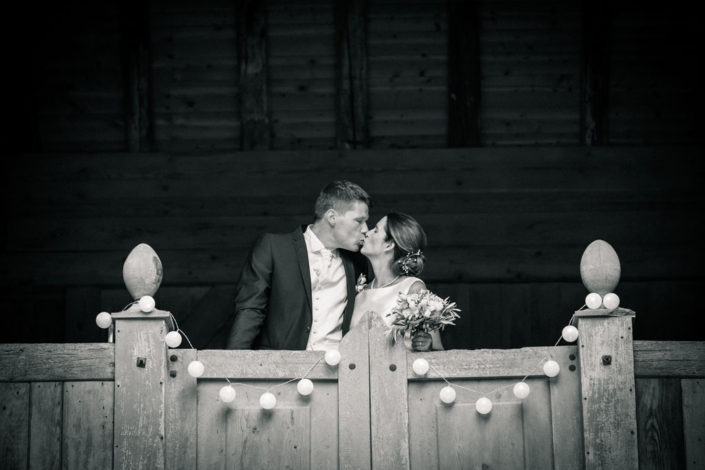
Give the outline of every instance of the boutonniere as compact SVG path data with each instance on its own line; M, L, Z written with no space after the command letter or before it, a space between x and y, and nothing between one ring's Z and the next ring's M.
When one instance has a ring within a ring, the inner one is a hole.
M362 292L361 291L365 288L367 284L367 280L365 275L361 273L358 278L355 287L356 293Z

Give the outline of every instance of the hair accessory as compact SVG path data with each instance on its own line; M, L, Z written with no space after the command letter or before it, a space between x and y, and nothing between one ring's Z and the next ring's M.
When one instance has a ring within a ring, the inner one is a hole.
M418 257L422 256L422 252L420 249L415 252L408 252L404 257L401 262L401 269L404 273L406 275L408 274L410 269L408 265L408 264L411 260L412 257Z

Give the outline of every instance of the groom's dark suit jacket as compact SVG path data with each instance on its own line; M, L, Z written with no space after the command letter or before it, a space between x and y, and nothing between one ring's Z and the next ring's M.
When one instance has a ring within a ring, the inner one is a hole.
M306 225L289 234L264 234L256 242L242 270L236 292L235 307L235 317L227 344L227 349L269 349L302 350L306 348L312 321L311 279L307 251L303 233ZM345 268L347 287L347 299L342 326L344 335L348 331L354 306L356 280L359 274L366 271L366 260L358 253L339 250Z

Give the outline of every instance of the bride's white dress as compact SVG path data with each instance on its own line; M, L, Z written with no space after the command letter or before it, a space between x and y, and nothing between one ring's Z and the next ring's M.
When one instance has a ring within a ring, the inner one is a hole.
M365 315L369 311L373 311L381 317L387 327L390 327L392 323L392 317L387 315L395 307L399 292L406 294L411 286L416 282L422 280L415 277L405 277L400 282L386 287L378 288L367 288L358 293L355 299L355 304L350 327L351 329L355 327Z

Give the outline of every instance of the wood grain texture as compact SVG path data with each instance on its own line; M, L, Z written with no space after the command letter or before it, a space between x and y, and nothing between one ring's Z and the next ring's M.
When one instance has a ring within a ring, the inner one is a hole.
M638 378L636 382L637 431L640 469L680 469L685 468L685 459L683 425L681 380L676 378Z
M91 343L79 344L0 344L0 380L7 381L55 381L78 380L112 380L114 376L115 360L113 344L105 343Z
M31 386L30 411L30 420L29 469L44 470L57 470L61 468L62 462L61 454L62 436L63 382L33 382Z
M583 428L583 416L581 394L581 375L577 347L570 349L566 348L549 356L559 364L560 372L557 377L548 379L550 390L550 411L553 441L553 468L557 470L580 470L585 468Z
M685 468L689 469L695 469L702 468L705 464L705 420L705 380L701 379L683 379L681 382L683 410L683 430L685 453Z
M637 469L639 463L638 456L637 433L632 336L632 317L586 317L578 320L580 335L578 339L580 361L584 443L586 468L612 466ZM604 363L604 356L610 356L610 363Z
M14 383L0 382L0 420L3 424L0 428L0 463L4 469L27 469L28 458L29 432L29 403L30 383Z
M116 359L115 382L115 454L114 468L118 469L141 468L164 469L165 461L164 427L165 405L164 400L166 373L166 358L164 338L166 331L166 323L163 318L147 319L126 318L115 320L115 355ZM139 359L144 361L143 367L138 364Z
M401 469L410 469L409 452L409 440L408 433L404 432L408 427L407 360L407 350L402 340L392 344L392 338L386 334L386 328L381 318L377 315L371 315L369 339L370 374L370 416L372 451L372 468Z
M371 459L371 439L361 437L368 435L371 429L370 416L370 352L368 339L371 318L368 314L362 321L343 338L340 345L341 361L338 367L338 394L339 398L338 409L339 463L339 468L348 469L370 469L372 464Z
M61 456L62 460L62 468L80 468L113 469L113 440L118 431L113 431L114 417L114 382L83 381L82 382L65 382L63 390L63 411L62 446Z
M167 367L168 371L165 386L164 410L165 436L165 469L192 469L197 467L197 434L198 426L197 379L191 376L186 369L191 361L196 359L197 352L191 349L181 350L170 349L167 353Z
M233 379L243 378L252 379L260 378L265 379L286 379L299 377L311 369L308 377L312 379L336 379L337 371L320 360L325 353L318 351L285 351L263 350L200 350L197 358L204 363L205 369L202 379L227 377Z
M705 376L705 343L694 341L634 341L634 361L635 373L637 377L700 377Z

